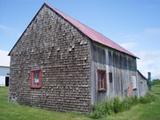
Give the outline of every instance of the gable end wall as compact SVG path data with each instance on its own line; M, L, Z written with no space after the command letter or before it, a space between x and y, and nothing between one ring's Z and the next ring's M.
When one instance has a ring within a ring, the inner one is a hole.
M54 110L63 111L72 111L89 112L91 107L91 97L90 93L91 87L90 78L91 70L90 40L82 34L70 24L63 19L45 6L44 6L29 26L16 45L12 51L11 56L10 71L10 99L18 102L22 104L26 104L28 105L49 108ZM31 89L29 79L30 81L30 71L37 68L42 70L42 88L38 89Z

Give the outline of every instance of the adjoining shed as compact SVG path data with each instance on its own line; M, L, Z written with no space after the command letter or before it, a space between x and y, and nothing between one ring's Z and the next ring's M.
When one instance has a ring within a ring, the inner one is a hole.
M9 66L0 66L0 86L9 86L9 74L10 70Z
M11 56L10 75L10 99L15 100L20 103L29 105L49 108L60 111L71 111L90 112L92 105L99 101L118 96L121 97L139 95L137 80L138 80L137 71L136 56L127 50L123 48L108 38L76 20L45 3L42 6L12 49L9 54Z
M139 96L143 96L147 94L146 93L148 92L149 89L148 86L147 82L148 83L149 78L147 78L143 75L142 74L141 72L137 70L137 74L138 84L139 91L138 89L139 93Z

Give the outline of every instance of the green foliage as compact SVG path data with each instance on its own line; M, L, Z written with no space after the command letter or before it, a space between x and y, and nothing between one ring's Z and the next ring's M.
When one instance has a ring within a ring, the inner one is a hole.
M147 95L143 96L145 97L140 97L139 100L140 103L144 104L149 103L155 100L156 99L155 95L154 95L149 92L148 91Z
M111 115L114 111L118 111L119 109L118 110L116 106L118 106L120 102L118 101L120 101L119 98L115 98L115 100L110 100L106 102L107 101L101 102L99 103L94 106L93 109L94 113L93 111L90 115L91 118L97 119L103 117L101 116Z
M124 99L122 103L123 103L124 109L125 110L129 110L132 106L137 104L139 101L137 97L138 96L133 96L135 97L128 97Z
M106 106L100 103L98 104L97 104L94 106L93 107L94 113L93 111L90 115L91 118L97 119L105 115L105 111L106 111L105 107Z
M91 114L91 118L90 118L85 115L69 112L65 112L67 113L60 112L50 111L42 109L30 107L22 105L15 104L8 102L8 88L4 87L0 87L0 120L50 120L92 120L93 117L94 118L100 118L100 120L106 120L106 116L108 120L160 120L160 93L160 86L157 84L153 86L152 91L151 91L145 96L140 98L134 97L129 97L123 100L116 98L114 98L118 100L108 100L108 102L104 102L97 104L93 107L94 111ZM114 105L118 105L121 101L122 103L120 106L119 111L123 111L125 112L120 112L117 114L115 114L114 109ZM152 102L148 104L143 104L149 102L148 100L152 101ZM153 99L154 101L151 100ZM99 107L98 109L96 108Z
M114 97L113 104L113 112L116 113L123 111L124 107L122 100L121 102L120 100L117 96L115 99Z
M160 85L160 79L156 79L152 80L152 83L150 84L155 85Z
M90 116L92 118L96 119L100 118L104 116L111 115L113 113L117 113L122 112L128 110L133 106L139 103L145 104L150 102L154 100L155 100L155 98L153 94L148 93L146 96L142 97L139 98L135 96L133 97L128 97L122 100L118 97L117 97L112 100L105 101L97 104L95 105L93 111Z

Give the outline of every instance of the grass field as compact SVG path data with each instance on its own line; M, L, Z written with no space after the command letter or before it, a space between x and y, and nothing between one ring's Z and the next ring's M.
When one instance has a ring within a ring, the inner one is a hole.
M16 104L8 102L8 88L4 87L0 87L0 120L90 120L92 119L87 116L76 113L64 113L60 112L48 111L43 109L35 108L30 107ZM128 111L112 115L102 118L100 119L103 120L160 120L160 84L153 86L152 91L156 96L156 100L150 103L146 104L139 104L133 107Z

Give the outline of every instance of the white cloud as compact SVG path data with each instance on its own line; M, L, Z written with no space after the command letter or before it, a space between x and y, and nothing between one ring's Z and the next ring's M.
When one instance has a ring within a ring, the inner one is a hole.
M0 50L0 66L9 66L10 64L10 57L8 55L8 51Z
M6 26L4 25L0 25L0 31L5 32L12 32L14 29Z
M138 47L137 43L138 44L139 43L131 42L127 42L125 43L119 44L123 47L131 51L135 51L133 53L141 59L137 59L137 66L138 68L143 74L144 75L147 77L147 73L150 72L152 73L152 78L160 78L160 63L159 65L160 57L160 50L137 50L133 49Z
M146 50L144 49L138 50L134 49L138 47L138 43L132 42L128 42L120 44L122 46L127 49L131 51L131 52L134 51L133 53L141 59L137 59L137 67L143 74L144 75L147 77L147 73L150 72L151 72L152 76L152 78L160 78L160 63L159 65L160 57L160 50Z
M12 27L0 24L0 39L4 39L4 36L6 38L7 36L7 39L14 39L14 37L16 37L20 36L20 33L22 32L18 32L17 29L16 29Z
M159 35L160 31L160 28L148 28L144 30L144 33L149 34L155 34Z
M143 74L148 75L145 73L150 72L152 73L152 77L155 78L160 78L160 66L159 62L160 58L160 51L148 51L150 52L146 51L142 51L140 52L141 51L137 52L137 55L142 59L138 60L137 61L138 68L141 72L142 71Z
M148 28L143 31L139 33L135 34L127 34L129 35L122 34L121 38L123 42L124 41L126 41L120 44L120 45L134 53L134 54L140 58L140 59L137 60L137 66L140 71L147 77L147 72L151 72L152 74L152 78L160 78L160 63L159 65L160 57L160 50L158 46L159 46L160 42L159 43L160 33L160 28Z
M9 28L3 25L0 25L0 30L8 30Z
M133 50L133 49L136 45L136 43L134 42L124 42L126 43L121 43L120 45L125 48L129 50Z

